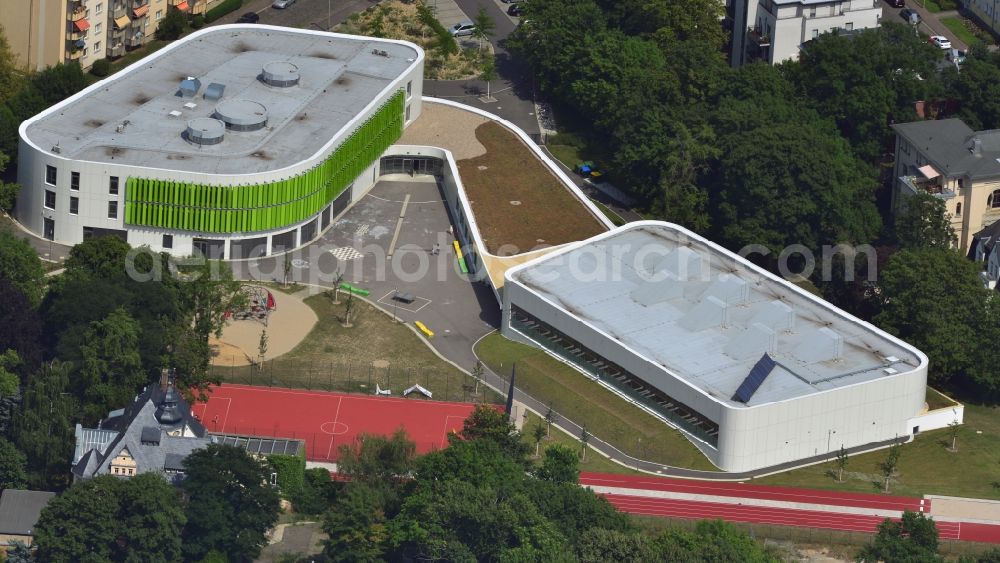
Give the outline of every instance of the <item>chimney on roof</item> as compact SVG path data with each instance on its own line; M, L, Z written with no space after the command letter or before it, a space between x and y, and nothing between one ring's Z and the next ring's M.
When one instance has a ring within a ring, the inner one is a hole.
M977 137L973 137L970 152L975 156L981 156L982 151L981 146L981 139Z

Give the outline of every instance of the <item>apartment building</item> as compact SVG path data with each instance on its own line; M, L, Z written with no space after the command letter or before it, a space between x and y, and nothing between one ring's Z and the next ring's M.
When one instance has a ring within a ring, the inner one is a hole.
M961 4L965 12L973 19L977 20L982 27L988 30L995 36L1000 37L1000 7L997 0L961 0Z
M192 0L91 0L3 0L3 7L0 11L0 25L19 63L35 71L62 62L77 61L85 69L89 69L97 60L108 57L116 58L152 39L159 21L171 6L187 12L199 9ZM203 12L207 1L199 0L198 4Z
M802 44L825 33L837 30L850 31L878 27L882 16L882 0L734 0L733 9L734 27L731 63L734 68L760 59L772 65L787 60L796 60Z
M897 135L894 176L897 180L893 192L892 210L898 211L908 195L924 192L932 194L944 201L961 249L968 252L976 234L1000 220L1000 130L974 131L960 119L945 119L897 124L892 126Z

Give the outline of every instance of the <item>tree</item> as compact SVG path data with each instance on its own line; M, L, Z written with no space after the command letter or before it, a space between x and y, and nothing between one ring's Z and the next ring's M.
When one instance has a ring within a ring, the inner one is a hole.
M342 324L343 328L349 328L353 326L351 320L355 309L354 294L352 291L348 291L344 309L344 318Z
M937 562L942 560L937 553L938 545L938 532L934 520L926 517L923 512L903 511L902 519L898 522L887 517L878 527L878 531L872 542L858 553L857 559L864 561L903 561L915 563Z
M988 368L993 362L977 352L979 346L989 346L996 327L989 322L995 311L990 304L991 292L982 286L977 265L954 251L932 248L902 250L893 255L881 273L879 287L883 309L873 320L882 329L909 342L924 352L930 359L928 378L931 383L942 384L952 380L956 383L974 385L989 393L1000 390L1000 380L995 369Z
M0 437L0 491L7 489L19 489L24 488L27 484L27 457L15 445L4 438Z
M582 461L586 462L586 456L590 435L585 425L581 429L580 439L582 454Z
M546 449L542 466L538 469L537 474L540 479L557 483L566 483L577 484L579 477L580 458L572 447L559 444L555 444Z
M354 480L367 482L372 481L387 481L406 475L412 470L417 446L410 440L404 428L400 428L390 437L365 434L359 435L353 443L340 445L338 449L338 472Z
M15 237L9 233L3 231L0 235L0 276L8 280L28 297L34 306L39 305L45 286L45 280L43 268L37 254L26 241Z
M641 534L607 530L599 528L591 528L584 533L576 546L577 555L581 563L603 563L609 561L631 562L636 561L656 561L656 553L647 537Z
M0 179L0 212L4 212L8 213L12 211L18 194L20 190L20 185L16 183L6 182ZM0 151L0 175L2 175L6 170L10 157ZM5 110L9 113L6 108L0 107L0 127L2 127L3 115Z
M243 449L215 444L211 444L188 455L184 462L186 477L180 486L188 498L186 511L187 523L184 529L184 559L195 559L205 556L212 548L222 552L231 560L241 561L255 559L266 542L264 533L276 523L279 512L279 494L267 482L269 470L265 462L253 458Z
M69 377L72 365L52 361L26 379L22 391L22 399L12 420L10 435L15 445L27 458L28 484L31 489L46 490L65 486L68 475L68 465L73 453L74 435L73 415L76 408L69 392Z
M925 192L906 198L903 202L903 208L896 216L894 222L894 232L896 243L902 248L922 248L931 247L945 249L953 249L957 242L957 238L951 224L950 219L943 200Z
M884 478L884 492L888 494L890 485L890 479L897 469L900 456L901 444L899 443L895 443L887 449L886 457L884 461L879 464L879 466Z
M139 325L124 308L118 308L101 321L95 321L86 329L81 346L81 361L74 387L77 395L81 400L84 420L93 423L105 416L108 411L128 404L147 381L139 354Z
M0 355L0 399L13 396L18 393L19 383L19 379L17 375L14 371L16 367L20 365L21 361L17 353L13 350L7 350Z
M779 558L771 554L750 536L737 530L732 524L718 520L697 522L694 531L668 530L653 540L653 544L658 553L658 560L697 563L724 563L732 561L739 561L747 563L778 563Z
M31 563L35 561L33 553L33 549L26 544L18 540L10 540L6 555L5 563Z
M483 42L489 40L496 28L495 23L486 11L484 7L480 7L476 15L473 19L474 26L473 33L479 41L479 47L482 51Z
M365 484L351 484L336 499L330 510L325 513L323 521L323 530L328 536L324 549L325 556L332 562L371 562L382 561L387 537L385 527L387 519L385 508L387 503L387 493L383 487Z
M506 414L492 406L480 404L476 406L473 412L463 423L463 428L459 435L461 440L477 440L484 439L494 442L504 451L516 459L521 460L527 455L529 446L523 442L513 423L509 420Z
M480 79L486 82L487 86L486 100L492 100L491 91L490 89L491 81L496 79L498 75L496 67L495 58L493 55L486 55L483 59L480 71Z
M957 419L948 424L949 430L950 446L947 450L953 453L957 453L957 439L961 426Z
M168 8L167 13L160 21L155 32L156 39L161 40L172 41L178 39L182 34L187 23L185 13L175 8Z
M838 482L843 482L843 474L845 469L848 464L849 458L847 450L842 445L838 451L836 457L836 463L838 470Z
M107 475L76 483L62 494L52 499L42 513L33 532L41 561L79 561L83 562L124 561L174 562L181 559L181 532L186 520L175 488L158 475L147 473L126 480Z
M983 53L982 56L970 56L963 65L954 89L960 107L959 116L969 127L976 131L1000 128L1000 58L995 53L987 54Z
M268 348L268 337L266 332L266 328L263 328L259 339L258 348L258 360L260 371L263 372L265 359Z
M534 440L536 445L535 454L535 458L538 458L540 454L539 450L542 439L546 437L547 433L546 428L540 423L535 426L532 432L532 436Z
M290 275L292 268L292 261L290 253L286 253L283 258L283 287L287 288L289 285L289 281Z

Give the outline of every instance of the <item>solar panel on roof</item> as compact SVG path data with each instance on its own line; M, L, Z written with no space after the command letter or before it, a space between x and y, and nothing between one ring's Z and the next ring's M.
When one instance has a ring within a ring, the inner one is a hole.
M771 372L777 363L766 353L764 353L738 388L732 399L746 404Z

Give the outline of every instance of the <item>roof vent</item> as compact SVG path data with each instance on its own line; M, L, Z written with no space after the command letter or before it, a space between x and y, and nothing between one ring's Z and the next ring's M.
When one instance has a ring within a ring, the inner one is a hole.
M197 106L197 104L192 102L188 102L184 104L183 103L183 107L189 110L194 110Z
M55 154L59 154L61 153L61 149L59 145L57 144L51 148L51 152Z
M216 108L214 117L224 122L226 128L235 131L254 131L264 128L267 123L267 110L261 103L243 99L233 99L220 102Z
M199 79L192 77L187 77L186 79L181 81L179 91L179 96L188 98L193 97L197 94L201 87L201 83Z
M178 110L173 110L167 113L172 118L176 118L181 116L182 112Z
M886 375L894 375L900 373L895 369L890 367L888 368L884 368L883 371Z
M215 83L210 83L203 94L203 98L207 100L219 100L223 95L225 88L225 84Z
M383 50L373 49L372 52L373 55L384 57L388 57L389 56L387 52L388 51Z
M188 141L198 145L214 145L222 142L225 134L226 126L221 120L206 117L199 117L189 121L184 136Z
M274 61L264 65L261 77L262 81L271 86L284 88L294 86L299 83L299 68L295 65L286 61Z

